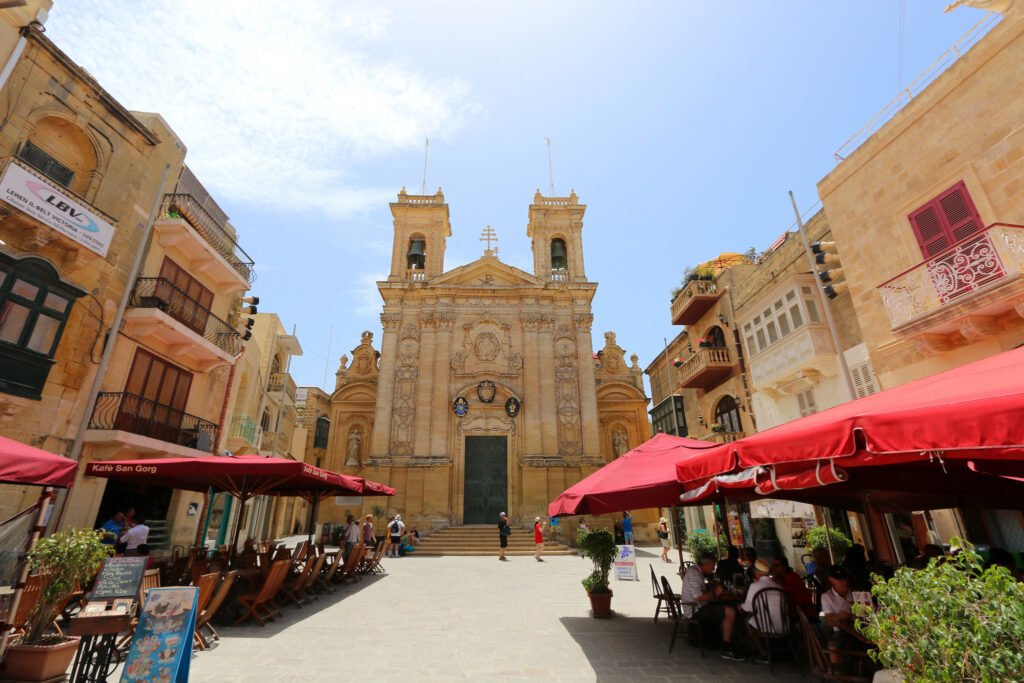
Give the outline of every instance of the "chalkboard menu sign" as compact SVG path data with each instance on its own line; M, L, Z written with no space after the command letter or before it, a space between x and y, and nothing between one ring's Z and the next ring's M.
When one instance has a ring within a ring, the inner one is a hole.
M91 600L98 600L135 597L138 593L142 577L148 562L148 557L117 557L106 559L101 567L95 582Z

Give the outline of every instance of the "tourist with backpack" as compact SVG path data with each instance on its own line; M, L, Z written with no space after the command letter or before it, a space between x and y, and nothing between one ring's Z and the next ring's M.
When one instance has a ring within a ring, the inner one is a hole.
M391 544L390 551L391 556L396 558L399 557L399 547L405 526L401 519L401 515L396 515L389 524L388 529Z
M511 527L509 526L507 516L505 512L501 512L500 515L498 525L500 543L499 560L506 561L505 552L508 542L508 538L511 533Z

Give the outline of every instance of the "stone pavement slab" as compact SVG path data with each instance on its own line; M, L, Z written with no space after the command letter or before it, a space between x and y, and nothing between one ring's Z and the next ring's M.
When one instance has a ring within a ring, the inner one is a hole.
M344 586L302 609L282 605L284 618L263 628L253 624L219 629L221 640L209 651L197 653L192 662L191 681L335 681L366 677L375 680L510 680L552 679L568 681L778 681L782 683L801 680L796 667L788 663L777 665L774 679L765 665L725 661L709 650L705 659L680 636L671 654L668 650L672 625L663 618L655 625L648 565L679 587L678 565L661 562L654 547L638 549L640 581L613 583L612 620L591 619L588 600L580 580L590 572L591 562L576 556L551 557L541 564L530 557L515 557L504 563L493 557L409 557L385 560L387 573Z

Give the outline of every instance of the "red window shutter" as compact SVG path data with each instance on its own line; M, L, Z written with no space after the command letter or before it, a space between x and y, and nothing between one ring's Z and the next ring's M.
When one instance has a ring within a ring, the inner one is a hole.
M930 258L979 231L983 226L979 215L964 182L960 181L912 213L908 217L923 254L926 258Z

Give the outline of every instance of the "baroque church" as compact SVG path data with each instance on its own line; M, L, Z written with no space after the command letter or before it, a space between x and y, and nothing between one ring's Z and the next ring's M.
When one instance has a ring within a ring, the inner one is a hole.
M538 190L529 208L527 236L532 242L533 273L500 262L485 230L487 248L478 260L446 271L444 260L446 240L451 234L448 206L440 189L435 195L410 195L403 189L391 206L394 236L389 276L377 284L383 300L379 351L371 332L363 332L361 343L341 360L332 395L310 389L304 415L319 415L317 427L329 425L326 442L314 454L329 469L386 483L398 490L394 499L369 498L358 504L340 498L321 504L320 522L343 523L347 514L368 514L376 504L425 529L440 525L494 524L503 510L514 523L531 524L534 516L547 517L547 504L568 487L649 437L645 395L636 354L627 361L612 332L605 333L601 351L593 352L591 303L598 286L585 275L582 238L584 206L573 191L568 197L543 197Z

